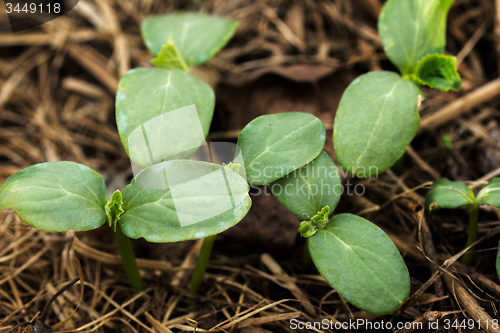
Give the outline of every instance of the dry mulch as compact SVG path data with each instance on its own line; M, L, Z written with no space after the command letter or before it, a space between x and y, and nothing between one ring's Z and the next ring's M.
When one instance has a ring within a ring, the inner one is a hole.
M349 181L365 185L365 196L344 196L336 212L352 212L368 219L387 231L401 251L412 277L412 296L396 316L376 316L355 309L331 289L314 269L302 269L300 259L304 243L295 233L299 221L285 212L273 198L258 197L250 215L237 226L220 236L198 296L191 295L185 287L201 242L162 244L134 243L147 290L136 294L129 288L109 229L83 233L49 233L31 229L12 212L0 212L0 333L39 316L46 303L63 285L79 275L73 263L76 256L82 263L85 287L82 300L76 313L57 330L67 332L170 332L174 331L291 332L290 321L317 322L324 320L368 319L377 322L426 322L434 320L497 317L500 294L495 268L500 210L490 207L480 211L479 243L476 247L473 267L464 267L454 262L466 241L467 218L463 211L440 211L430 218L422 212L425 187L439 177L468 181L477 188L500 173L500 2L487 0L456 0L449 14L446 52L457 56L464 87L458 92L425 91L427 97L421 107L422 127L403 159L393 168L376 179ZM268 0L262 1L238 0L224 1L82 0L69 14L28 31L12 34L3 7L0 17L0 176L2 180L25 166L48 161L67 160L80 162L103 173L110 189L123 188L131 176L130 163L120 143L114 119L114 96L120 76L132 67L149 66L150 55L141 41L138 25L146 15L185 10L203 11L241 20L234 39L215 58L192 72L215 87L218 102L209 139L233 140L248 121L262 114L292 111L311 112L324 121L330 134L337 104L345 87L357 76L369 70L395 70L384 54L375 28L381 0ZM46 323L52 326L65 321L78 305L81 289L77 283L51 304ZM468 329L442 328L428 331L480 332L479 328ZM445 133L453 138L453 148L445 148L440 140ZM333 156L331 134L324 149ZM14 331L29 332L31 327L21 327Z

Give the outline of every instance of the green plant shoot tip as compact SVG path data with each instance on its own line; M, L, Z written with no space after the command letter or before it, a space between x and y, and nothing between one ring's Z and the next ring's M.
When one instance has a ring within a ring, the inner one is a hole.
M321 229L324 229L328 221L328 216L330 212L330 210L329 206L324 206L321 211L319 211L316 215L311 218L311 221Z
M410 75L411 79L419 84L426 85L432 88L436 88L443 91L458 90L461 88L461 78L457 71L456 58L452 56L447 56L440 54L428 54L419 61L415 69L415 72Z
M330 212L329 206L325 206L316 215L312 217L310 221L302 221L298 230L301 235L306 238L313 236L317 232L318 228L321 229L325 228L328 221L328 216Z
M443 134L441 137L441 142L444 147L448 149L452 149L453 147L453 139L451 135L447 134Z
M122 195L120 191L116 190L111 197L111 198L106 204L105 208L106 214L108 218L109 226L112 227L115 232L116 232L116 225L124 211L122 208L123 203L122 199Z
M238 173L241 166L241 164L237 163L229 162L228 164L224 163L222 163L224 167L225 166L226 166L231 170L237 173Z
M300 224L298 231L301 235L302 237L307 238L311 237L312 236L316 233L318 229L315 224L311 221L302 221Z
M473 203L474 201L475 203L475 197L473 191L473 189L471 188L469 188L469 197Z
M163 45L159 54L153 59L151 61L154 65L161 68L172 69L180 69L188 73L189 69L181 55L178 50L174 42L172 37L170 36L166 44Z

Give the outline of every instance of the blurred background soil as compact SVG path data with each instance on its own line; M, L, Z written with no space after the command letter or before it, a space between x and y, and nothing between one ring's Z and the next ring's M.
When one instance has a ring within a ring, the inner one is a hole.
M475 248L474 263L469 269L455 264L437 280L429 280L443 260L461 251L466 240L468 218L465 210L439 211L431 218L422 212L425 187L439 177L468 181L476 189L500 173L500 0L455 0L448 17L446 54L457 55L458 70L464 82L459 92L441 92L424 88L426 98L420 108L422 128L402 159L391 169L373 180L348 179L351 184L364 184L365 196L343 196L336 211L358 214L377 224L393 238L409 268L413 293L423 291L398 317L370 315L353 307L330 288L315 269L300 266L304 242L297 234L299 220L285 210L273 196L253 193L251 211L239 225L219 235L199 295L193 298L186 287L201 242L154 244L138 241L133 242L147 289L139 295L129 289L111 230L105 226L93 232L75 234L41 232L28 227L11 211L0 211L0 332L34 318L53 294L65 283L78 275L71 261L75 255L81 261L85 277L85 291L77 313L59 330L85 332L167 332L208 330L229 332L291 332L290 319L307 322L367 318L374 321L408 322L420 319L430 309L437 318L464 319L479 314L498 318L500 291L495 269L498 235L483 241ZM324 121L328 132L325 150L333 157L332 124L342 92L354 78L371 70L396 70L383 53L375 25L383 0L190 0L83 0L66 15L35 28L15 34L11 32L4 7L0 4L0 182L22 168L41 162L65 160L83 163L104 175L110 192L124 187L132 177L130 163L117 134L114 112L114 97L120 77L131 67L151 67L151 56L141 40L139 25L144 16L182 11L199 11L241 20L235 36L216 57L191 72L209 83L216 92L216 109L208 140L236 141L240 129L257 116L290 111L310 112ZM79 301L78 284L53 303L46 323L53 325L66 319ZM500 210L488 206L480 212L479 238L499 225ZM451 332L481 332L477 329L440 329ZM452 146L442 145L443 134L452 137ZM14 331L31 332L31 328L22 327ZM465 288L456 287L461 280Z

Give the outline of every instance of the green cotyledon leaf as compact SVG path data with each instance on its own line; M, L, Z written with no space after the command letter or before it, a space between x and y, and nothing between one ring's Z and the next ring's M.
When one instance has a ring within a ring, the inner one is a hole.
M372 223L360 217L350 214L340 214L334 216L328 223L324 229L318 229L316 233L308 239L308 246L311 257L319 272L325 279L338 293L352 304L362 310L379 315L391 313L397 310L401 303L408 298L410 290L410 280L407 268L398 250L392 241L382 230Z
M284 207L300 219L304 220L310 219L314 216L326 206L333 211L338 204L342 191L342 186L337 166L326 152L322 151L313 161L281 178L270 184L269 188Z
M441 91L456 90L460 89L461 85L461 79L456 67L456 58L452 56L447 56L439 54L429 54L420 60L415 70L415 72L410 75L411 79L417 83L441 90Z
M83 165L77 163L60 161L43 163L34 165L17 172L8 178L0 187L0 209L13 209L21 219L36 229L50 231L65 231L69 230L82 231L96 229L106 222L107 216L104 208L108 199L105 183L103 177L93 170Z
M178 69L148 68L137 68L128 71L120 80L116 97L116 118L119 134L124 147L131 160L142 168L167 160L188 158L193 155L206 138L211 122L214 109L215 97L211 88L204 82L190 74Z
M269 184L312 161L321 153L325 140L325 127L322 121L310 114L298 112L289 112L285 113L267 115L258 117L245 126L238 137L237 143L243 157L247 179L250 184L255 186Z
M418 63L424 56L435 53L442 54L446 43L445 35L446 29L446 16L454 0L387 0L383 7L378 20L378 30L382 43L385 52L389 58L400 70L403 75L409 74L413 73Z
M500 178L494 178L477 194L477 201L479 205L489 204L498 208L500 208Z
M251 202L248 192L250 187L243 177L228 166L222 166L204 162L188 160L173 160L150 166L139 173L125 189L123 193L123 208L125 212L120 219L119 224L124 234L135 239L142 237L151 242L172 242L202 238L217 234L238 223L246 214L250 208Z
M426 195L425 204L426 209L429 213L433 210L439 208L444 208L449 209L461 207L473 204L474 198L470 198L470 190L464 182L458 181L454 182L444 178L434 182L431 189Z
M141 33L146 45L152 54L156 56L161 52L161 48L171 37L184 61L187 66L191 66L198 65L207 61L215 55L229 40L235 32L238 25L238 21L201 13L179 13L156 16L148 16L141 24Z
M389 168L402 156L414 137L420 125L420 120L418 112L418 97L424 95L416 84L403 78L396 73L384 71L377 71L361 75L350 84L343 94L337 112L334 123L333 140L338 163L345 172L352 173L361 178L367 178L377 176Z

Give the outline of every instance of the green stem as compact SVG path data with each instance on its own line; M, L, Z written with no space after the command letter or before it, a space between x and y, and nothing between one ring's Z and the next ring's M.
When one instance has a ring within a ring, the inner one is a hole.
M311 269L311 266L312 268L314 264L311 257L308 247L308 239L306 239L305 245L302 253L301 264L302 262L302 267L303 271L307 271Z
M144 291L144 285L142 279L140 275L131 243L130 239L124 235L122 231L119 222L116 226L115 234L122 260L127 276L132 287L136 291Z
M468 208L470 220L469 221L469 231L466 246L467 247L474 243L477 239L478 217L479 206L477 203L473 203L473 204L467 207ZM462 263L469 266L472 261L473 253L473 247L462 257Z
M204 275L211 253L213 245L216 235L206 237L203 241L202 245L193 274L190 283L190 290L194 293L196 293L203 279Z

